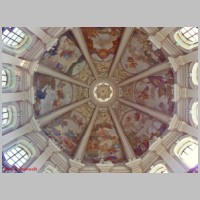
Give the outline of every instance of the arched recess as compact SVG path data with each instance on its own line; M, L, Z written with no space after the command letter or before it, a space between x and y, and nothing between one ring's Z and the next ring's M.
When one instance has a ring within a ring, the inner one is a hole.
M30 140L23 136L16 140L15 140L3 147L3 166L7 167L7 169L9 169L16 168L19 172L23 172L23 168L28 168L40 154L39 150L36 145L33 144ZM26 155L26 159L25 160L21 160L21 158ZM15 161L20 162L16 164L15 165ZM20 152L22 149L22 155ZM22 157L20 157L21 154ZM12 161L9 161L10 160Z
M174 37L173 35L175 42L176 40L177 45L181 47L181 50L189 50L189 51L197 47L198 47L198 27L184 27L180 29L176 32L175 31Z
M190 169L198 165L198 141L192 138L192 137L185 136L181 138L180 138L172 148L174 154L180 162L181 163L187 168Z
M23 56L23 55L27 49L28 51L31 47L36 41L36 36L35 36L29 32L26 28L20 27L2 27L2 52L7 53L7 54L19 57L19 56Z
M189 105L189 120L191 125L197 128L198 126L198 99L192 99Z
M149 169L148 173L169 173L169 170L162 161L159 161L157 162L151 166L150 171Z
M17 128L19 124L19 120L17 114L19 108L17 104L17 103L14 102L13 104L8 104L6 103L2 105L2 133L4 134L10 131L12 130L10 129Z

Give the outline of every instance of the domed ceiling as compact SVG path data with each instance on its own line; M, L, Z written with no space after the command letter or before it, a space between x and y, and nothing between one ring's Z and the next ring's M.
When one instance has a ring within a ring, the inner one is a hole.
M71 30L66 32L60 36L56 45L49 51L44 53L39 63L88 85L90 87L85 87L68 82L46 75L38 73L34 73L35 99L34 110L36 119L43 116L74 103L89 97L89 101L53 120L43 127L43 132L50 138L69 156L73 158L83 138L85 132L90 123L96 107L98 108L98 113L92 128L91 133L84 151L82 162L87 165L98 163L103 159L105 161L110 161L114 164L127 162L125 151L116 125L116 121L110 111L112 109L117 118L117 120L134 153L136 158L144 156L152 142L155 138L164 136L167 132L168 125L149 115L126 104L125 101L131 102L154 110L172 116L174 112L174 108L172 87L174 83L174 76L173 72L170 68L147 76L136 80L121 86L119 84L128 79L144 72L155 66L167 61L167 54L161 50L156 48L148 39L147 33L141 28L134 28L131 36L111 76L109 74L120 44L121 42L124 29L120 27L104 28L87 27L81 29L89 54L97 72L98 78L95 77L80 48Z

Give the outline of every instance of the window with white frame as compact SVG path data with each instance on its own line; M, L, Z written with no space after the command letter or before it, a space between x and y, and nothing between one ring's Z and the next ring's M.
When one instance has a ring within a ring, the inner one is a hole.
M2 88L6 88L4 87L8 86L8 72L4 69L2 69Z
M164 164L158 164L156 165L151 167L151 171L150 169L149 173L168 173L168 171Z
M198 163L198 142L194 140L191 138L185 138L178 142L174 150L176 155L190 168L191 168L195 167Z
M193 122L197 125L198 125L198 102L194 102L192 105L192 107L190 113L192 117Z
M198 46L198 27L184 27L182 28L178 31L175 33L174 38L178 44L179 45L185 49L191 49Z
M4 128L9 125L11 124L12 118L12 109L9 107L3 107L2 110L2 128Z
M29 153L21 146L14 146L14 147L4 153L4 156L7 162L10 166L16 166L18 168L22 167L30 158L30 153Z
M12 47L16 49L20 47L25 42L26 38L26 34L21 30L17 27L3 27L2 30L2 42L8 46Z
M191 72L192 80L192 81L194 85L198 85L198 63L195 63L192 69L192 74Z
M186 42L188 42L188 44L194 44L198 43L198 27L183 27L180 31L184 37Z

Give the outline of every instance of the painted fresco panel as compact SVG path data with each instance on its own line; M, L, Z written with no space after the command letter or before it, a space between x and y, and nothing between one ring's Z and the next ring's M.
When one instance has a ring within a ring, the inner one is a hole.
M156 48L154 44L153 45L149 39L148 40L148 36L142 29L136 28L134 28L133 33L130 39L120 60L120 62L115 71L113 74L113 79L118 83L132 76L140 73L148 69L165 61L166 57L162 51L162 50Z
M155 48L148 38L148 35L140 29L136 28L135 27L131 38L129 42L121 59L121 63L124 69L125 70L129 73L134 75L139 73L150 68L151 67L161 63L167 59L160 49L153 49Z
M84 104L75 110L71 111L54 120L45 126L44 129L45 134L57 144L67 155L72 156L73 156L76 150L85 131L92 115L94 108L93 108L87 104Z
M122 145L120 141L119 137L113 124L111 120L111 118L108 112L104 112L106 113L101 113L97 115L97 120L93 128L92 133L87 145L85 154L84 155L84 163L89 164L93 164L98 163L103 160L104 161L110 161L113 163L119 163L124 161L125 159L122 148Z
M111 27L113 28L105 27L107 28L101 27L84 27L82 29L86 42L88 46L89 53L91 54L92 58L98 61L108 61L113 60L114 57L118 47L123 30L123 28L119 28L118 26L117 28Z
M41 63L50 67L69 76L74 76L84 69L86 65L86 61L82 53L79 48L77 43L71 31L67 31L61 36L60 37L56 45L52 47L52 49L44 54L40 61L40 63Z
M174 78L172 70L170 69L171 70L166 70L155 74L141 80L136 83L134 93L137 103L138 103L156 110L165 113L169 115L173 115L174 109L174 102L172 101L173 97L173 90Z
M33 83L34 83L35 95L35 100L34 109L36 117L38 117L51 112L69 104L72 100L72 93L73 93L71 84L49 76L43 74L35 73Z
M128 139L131 145L136 156L139 157L143 155L148 149L151 141L158 137L162 137L167 129L167 125L150 116L143 113L137 110L133 109L132 109L126 113L123 117L121 122L124 132Z

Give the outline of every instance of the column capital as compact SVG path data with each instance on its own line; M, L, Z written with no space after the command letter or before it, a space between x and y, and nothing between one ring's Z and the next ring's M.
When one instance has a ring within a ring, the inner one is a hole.
M61 150L50 138L49 141L49 146L48 146L50 151L53 153L56 153L61 151Z
M142 169L140 165L141 163L141 158L136 159L128 160L130 161L124 164L132 170L132 173L142 173Z
M159 155L161 155L163 151L167 151L166 150L162 143L162 139L159 137L149 148L150 151L154 151Z
M34 118L36 117L32 117L31 121L27 124L26 125L29 130L29 132L35 131L40 132L41 130L39 126L38 121Z
M180 56L176 58L170 57L168 57L168 59L172 67L175 72L179 69L180 66L185 64L181 58Z
M53 38L49 35L45 35L47 36L43 39L43 41L46 45L46 50L49 51L52 47L52 46L56 44L58 40L58 38Z
M29 61L26 65L28 66L26 68L28 69L31 75L33 75L35 71L36 72L38 70L39 64L38 65L39 60L35 60L37 61Z
M81 163L81 161L79 160L75 160L69 159L70 164L71 166L69 170L69 173L78 173L84 166L85 168L85 164Z
M171 119L168 129L169 130L176 130L176 129L180 131L182 131L183 128L182 128L186 123L182 121L181 122L176 114L174 114L174 115Z
M109 161L105 161L104 163L97 163L96 166L100 171L102 173L107 173L111 171L114 166L114 164L113 163Z
M175 71L176 71L180 68L179 67L191 62L193 62L197 60L198 60L198 50L191 52L187 54L176 57L177 58L172 57L168 57L168 59L172 66L174 70Z

